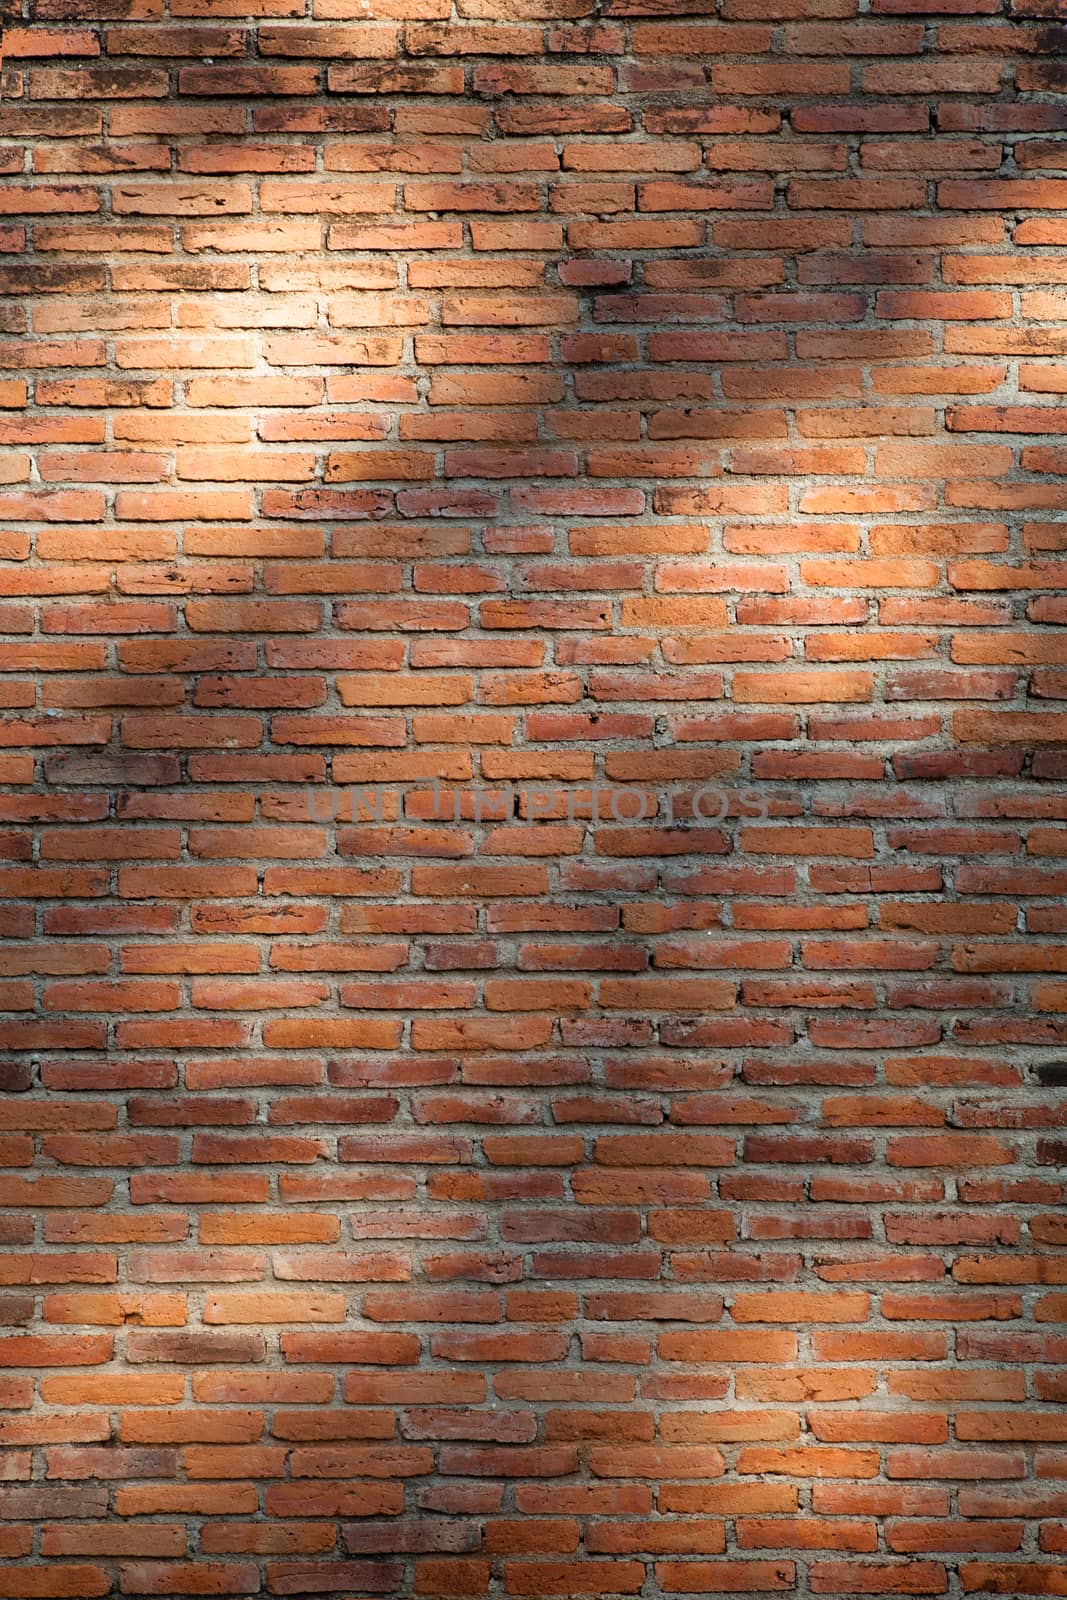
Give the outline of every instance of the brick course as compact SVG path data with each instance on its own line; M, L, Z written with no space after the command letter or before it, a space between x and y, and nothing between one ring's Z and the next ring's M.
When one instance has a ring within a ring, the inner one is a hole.
M1059 0L700 0L170 0L26 0L5 29L0 130L0 1207L0 1597L167 1596L1051 1595L1067 1593L1067 1135L1067 765L1066 114Z

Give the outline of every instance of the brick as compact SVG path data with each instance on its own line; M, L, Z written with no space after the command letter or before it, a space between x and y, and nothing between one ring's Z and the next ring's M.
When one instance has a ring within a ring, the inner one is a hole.
M8 28L0 280L0 652L2 713L0 1217L3 1593L720 1594L1056 1593L1062 1586L1062 1117L1065 941L1063 547L1064 163L1053 1L949 0L942 16L889 0L858 16L844 0L725 0L719 11L530 0L383 0L372 17L339 0L299 17L290 0L175 0L47 0Z

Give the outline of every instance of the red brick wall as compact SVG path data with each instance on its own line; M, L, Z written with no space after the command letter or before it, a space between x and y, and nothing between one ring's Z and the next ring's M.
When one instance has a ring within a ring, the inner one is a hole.
M2 706L0 1337L0 1600L113 1595L542 1596L1067 1594L1067 1230L1062 1213L1067 1026L1065 521L1067 111L1058 0L991 1L766 0L455 0L172 0L37 0L6 32L0 157Z

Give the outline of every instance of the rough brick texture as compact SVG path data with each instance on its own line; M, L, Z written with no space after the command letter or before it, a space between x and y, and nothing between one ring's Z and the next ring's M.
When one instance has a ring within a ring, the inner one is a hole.
M30 0L6 30L0 153L1 1003L0 1185L0 1600L104 1596L1064 1595L1067 1591L1067 1101L1067 478L1067 111L1060 0L944 0L609 0L171 0Z

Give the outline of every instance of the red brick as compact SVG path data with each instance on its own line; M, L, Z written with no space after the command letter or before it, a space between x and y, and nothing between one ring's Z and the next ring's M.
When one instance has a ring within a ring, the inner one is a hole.
M620 0L612 15L482 0L390 0L369 20L343 0L298 19L286 0L225 17L206 1L42 4L8 30L0 381L2 720L0 1180L7 1464L0 1593L721 1594L1051 1593L1062 1587L1063 1185L1057 1054L1066 1043L1063 621L1064 184L1052 0L1030 0L1001 21L992 0L953 0L932 23L912 1L725 0L717 16Z

